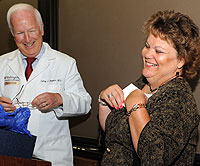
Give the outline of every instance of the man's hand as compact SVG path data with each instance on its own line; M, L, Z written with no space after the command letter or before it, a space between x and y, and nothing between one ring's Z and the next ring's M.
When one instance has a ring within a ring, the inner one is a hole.
M0 97L0 103L4 108L5 112L12 112L16 110L16 108L12 103L11 99L3 97Z
M37 108L42 111L45 111L50 109L55 108L64 103L63 102L61 95L58 93L51 93L45 92L47 93L43 93L34 98L32 102L32 106Z

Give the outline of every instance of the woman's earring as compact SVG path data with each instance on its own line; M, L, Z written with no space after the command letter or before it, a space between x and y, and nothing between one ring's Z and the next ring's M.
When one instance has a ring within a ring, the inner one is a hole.
M177 73L176 71L176 77L179 77L180 76L178 71Z

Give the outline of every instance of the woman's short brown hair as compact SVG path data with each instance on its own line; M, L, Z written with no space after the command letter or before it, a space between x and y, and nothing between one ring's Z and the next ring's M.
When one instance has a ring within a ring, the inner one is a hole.
M176 12L173 10L166 10L164 11L159 11L150 17L145 23L143 27L143 30L147 35L152 34L157 37L158 36L162 39L172 43L178 54L178 58L182 59L182 57L185 61L185 63L183 67L183 77L188 78L186 79L191 79L197 76L198 71L200 68L200 44L199 29L198 27L189 16L178 12Z

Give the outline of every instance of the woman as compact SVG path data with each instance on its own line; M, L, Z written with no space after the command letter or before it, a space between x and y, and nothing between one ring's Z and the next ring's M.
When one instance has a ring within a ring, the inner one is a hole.
M199 122L199 118L195 101L190 87L186 79L192 79L196 77L199 69L200 61L200 43L199 30L197 26L188 16L174 11L165 10L167 11L160 11L150 17L144 26L144 31L147 35L147 39L144 47L142 51L142 55L144 66L141 78L134 83L139 89L130 93L125 100L123 90L117 85L113 85L102 91L99 96L99 119L101 127L105 133L105 141L106 149L102 161L102 166L116 165L115 166L141 165L145 166L149 165L153 166L170 165L187 165L192 166L195 158L195 150L197 142L197 129ZM147 99L145 93L153 95Z

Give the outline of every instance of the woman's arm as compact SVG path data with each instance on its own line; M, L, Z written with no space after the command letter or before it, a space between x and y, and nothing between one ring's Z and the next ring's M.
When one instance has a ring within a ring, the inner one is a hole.
M99 105L99 122L101 127L104 132L105 132L105 125L106 119L108 115L111 111L108 106L104 106L100 104Z
M144 106L146 105L147 101L147 99L143 91L139 90L136 90L131 93L130 94L127 98L125 102L126 103L126 107L128 114L131 110L131 112L129 116L129 122L132 139L133 144L136 152L137 152L138 141L140 136L141 132L146 124L150 121L150 118L148 113L145 107Z

